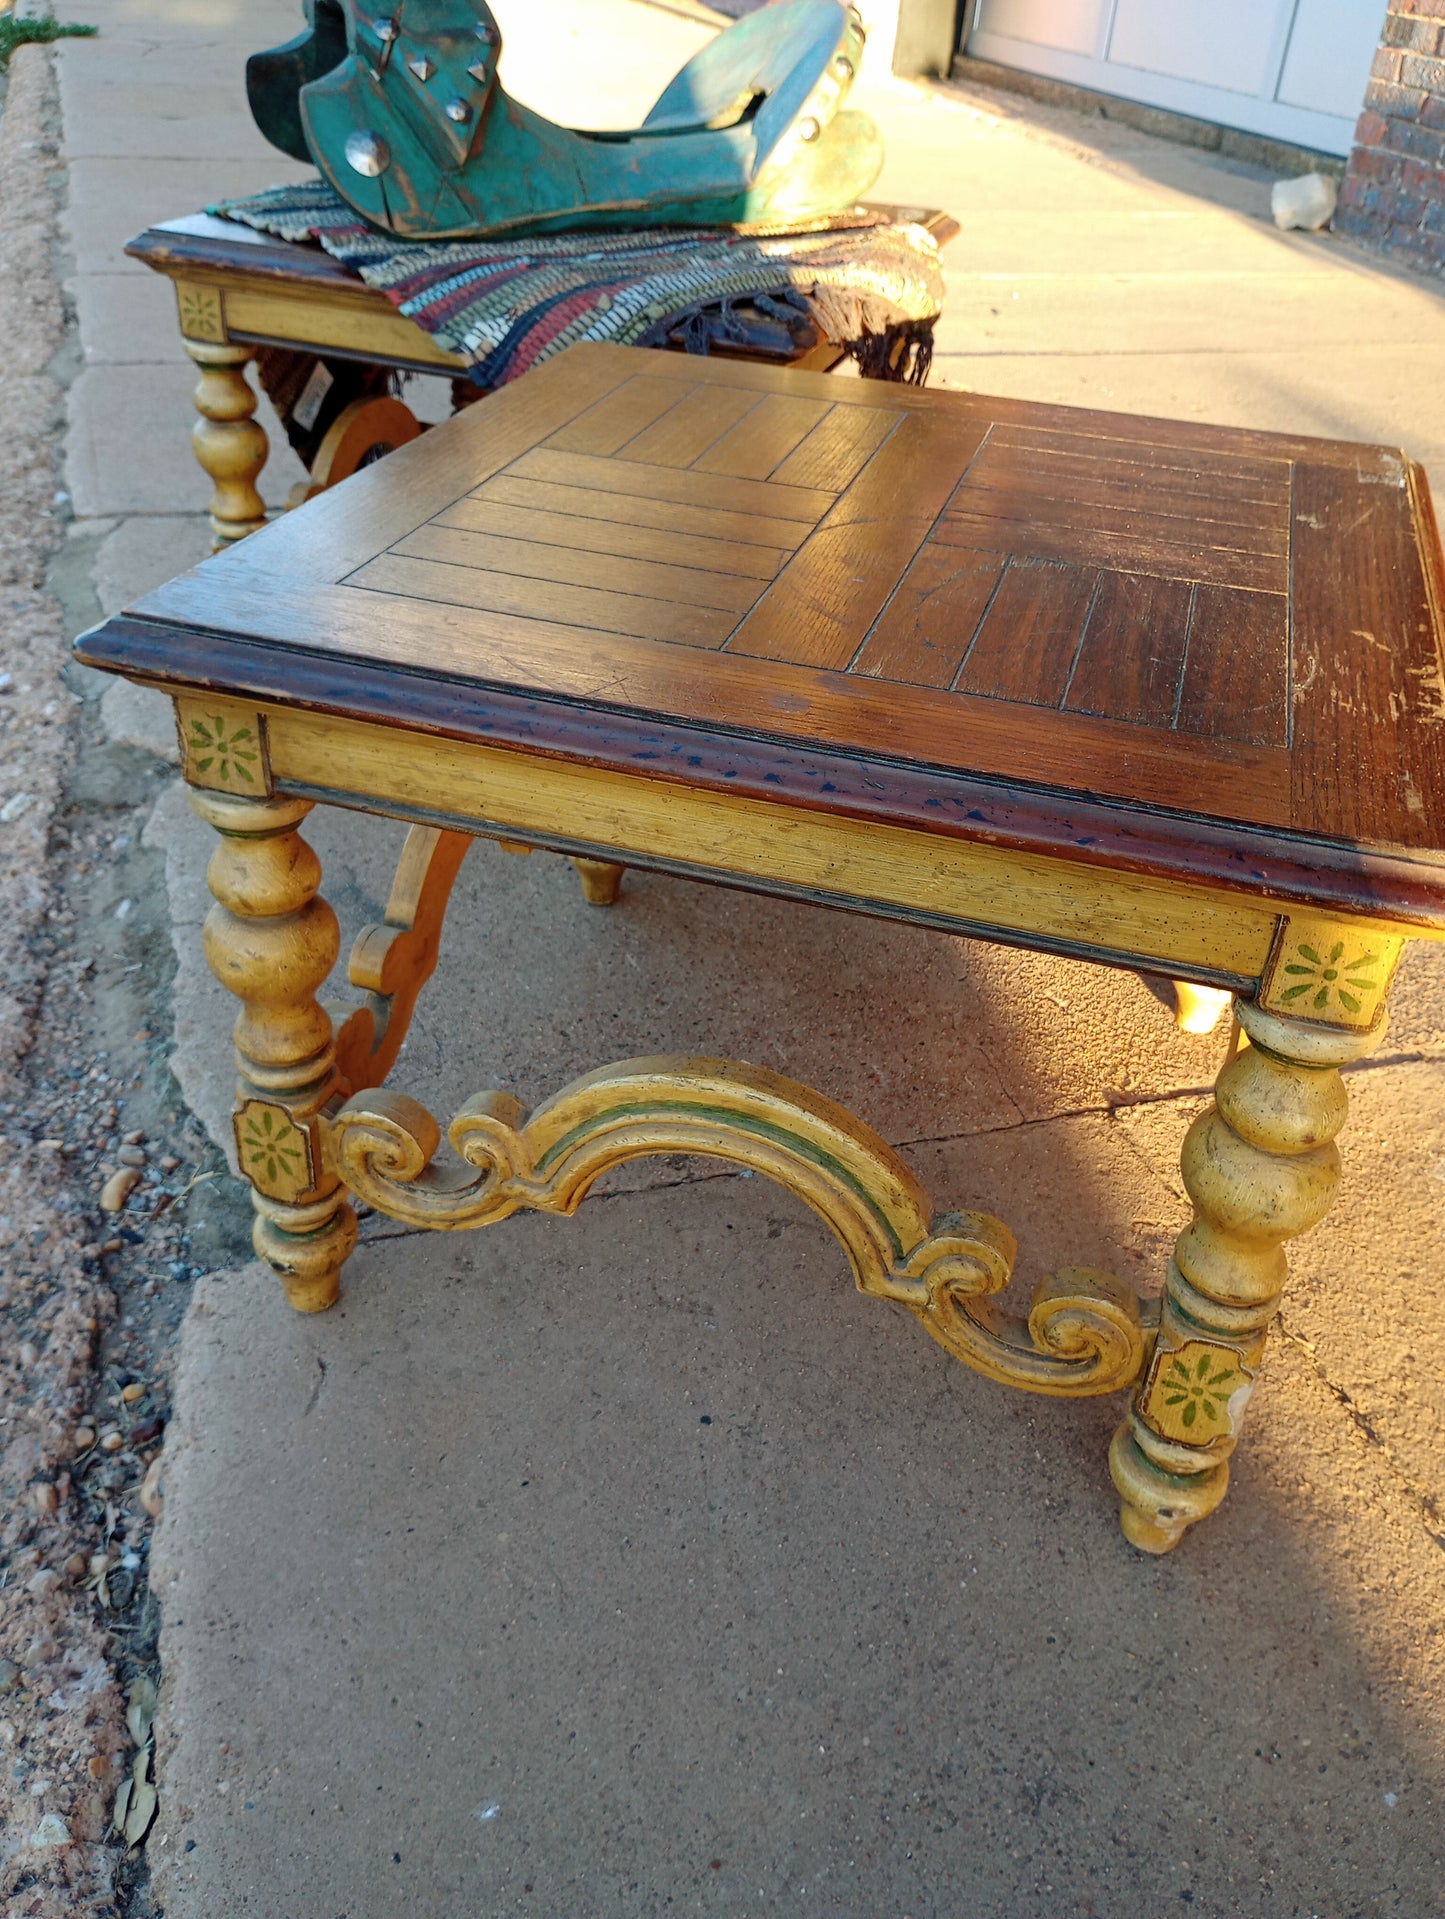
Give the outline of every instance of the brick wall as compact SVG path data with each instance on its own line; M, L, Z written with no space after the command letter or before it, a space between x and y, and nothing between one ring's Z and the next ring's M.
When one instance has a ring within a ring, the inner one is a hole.
M1433 272L1445 275L1445 0L1390 0L1333 226L1343 232Z

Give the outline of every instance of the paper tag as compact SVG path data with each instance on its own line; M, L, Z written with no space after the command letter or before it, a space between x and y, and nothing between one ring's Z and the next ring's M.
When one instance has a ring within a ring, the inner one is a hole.
M296 424L306 431L310 431L318 418L323 403L335 380L324 362L318 361L307 381L292 411L292 417Z

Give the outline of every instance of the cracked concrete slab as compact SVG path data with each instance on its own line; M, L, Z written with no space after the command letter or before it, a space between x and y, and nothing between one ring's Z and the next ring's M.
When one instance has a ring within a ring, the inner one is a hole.
M1389 1504L1377 1456L1334 1418L1317 1378L1285 1353L1271 1371L1222 1534L1167 1562L1142 1564L1116 1535L1103 1463L1113 1404L1027 1402L957 1368L902 1312L852 1295L832 1238L791 1199L757 1180L730 1179L594 1202L574 1221L519 1219L477 1236L402 1236L361 1250L343 1306L314 1322L278 1311L273 1280L255 1265L205 1282L185 1329L155 1576L165 1610L168 1683L162 1768L178 1797L153 1859L159 1896L176 1919L396 1914L881 1913L1073 1913L1427 1912L1439 1889L1438 1707L1412 1621L1437 1587L1439 1550ZM1048 1229L1064 1244L1078 1200L1055 1185ZM947 1149L963 1184L973 1143Z

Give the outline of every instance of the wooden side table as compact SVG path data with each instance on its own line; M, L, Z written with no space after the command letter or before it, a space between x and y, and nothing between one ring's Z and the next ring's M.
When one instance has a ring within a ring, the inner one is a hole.
M684 1151L739 1161L791 1187L835 1228L863 1292L904 1303L949 1351L995 1380L1052 1395L1133 1391L1111 1455L1128 1538L1157 1553L1217 1505L1285 1276L1284 1243L1322 1218L1338 1180L1344 1066L1379 1043L1391 977L1405 940L1445 935L1440 551L1422 474L1392 449L1151 421L609 348L578 347L78 641L79 657L172 694L195 807L218 831L206 941L212 967L239 999L237 1147L256 1199L255 1243L302 1310L329 1306L356 1233L348 1192L409 1223L461 1229L529 1208L571 1213L603 1169L639 1154ZM405 1093L382 1088L436 951L449 888L472 835L568 852L600 901L632 863L1170 975L1234 993L1243 1034L1182 1154L1194 1210L1154 1303L1104 1273L1068 1269L1044 1281L1025 1319L998 1310L1015 1243L998 1219L936 1209L907 1167L860 1119L779 1075L723 1060L668 1058L605 1065L528 1114L506 1092L483 1092L443 1127ZM340 940L300 823L318 800L415 821L385 920L356 940L350 976L366 998L336 1031L317 999Z
M382 373L450 373L463 400L475 399L465 360L445 349L385 296L317 247L281 241L232 220L196 213L149 228L129 243L125 252L174 282L182 343L202 371L195 398L199 418L192 437L196 457L215 489L209 506L217 548L265 524L265 505L255 486L270 451L265 430L254 418L258 401L244 370L260 351L277 348L324 364L335 385L323 432L297 446L317 491L348 476L378 450L391 451L420 432L414 416L375 376ZM844 347L817 329L796 331L743 304L734 312L746 344L719 346L718 356L827 371L844 357ZM926 228L941 247L959 231L957 221L941 210L888 207L873 210ZM678 352L684 346L680 330L669 344Z

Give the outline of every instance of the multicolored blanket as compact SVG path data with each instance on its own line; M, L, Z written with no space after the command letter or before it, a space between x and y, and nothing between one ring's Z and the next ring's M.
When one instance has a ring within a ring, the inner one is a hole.
M770 233L729 229L665 229L629 234L564 234L507 242L400 242L367 226L326 182L316 181L217 204L211 211L291 242L315 241L463 360L477 385L494 388L579 340L656 346L682 329L689 350L702 352L741 333L735 307L744 302L787 325L810 320L874 376L923 382L929 369L933 324L941 310L944 288L936 243L923 227L863 214L819 230Z

